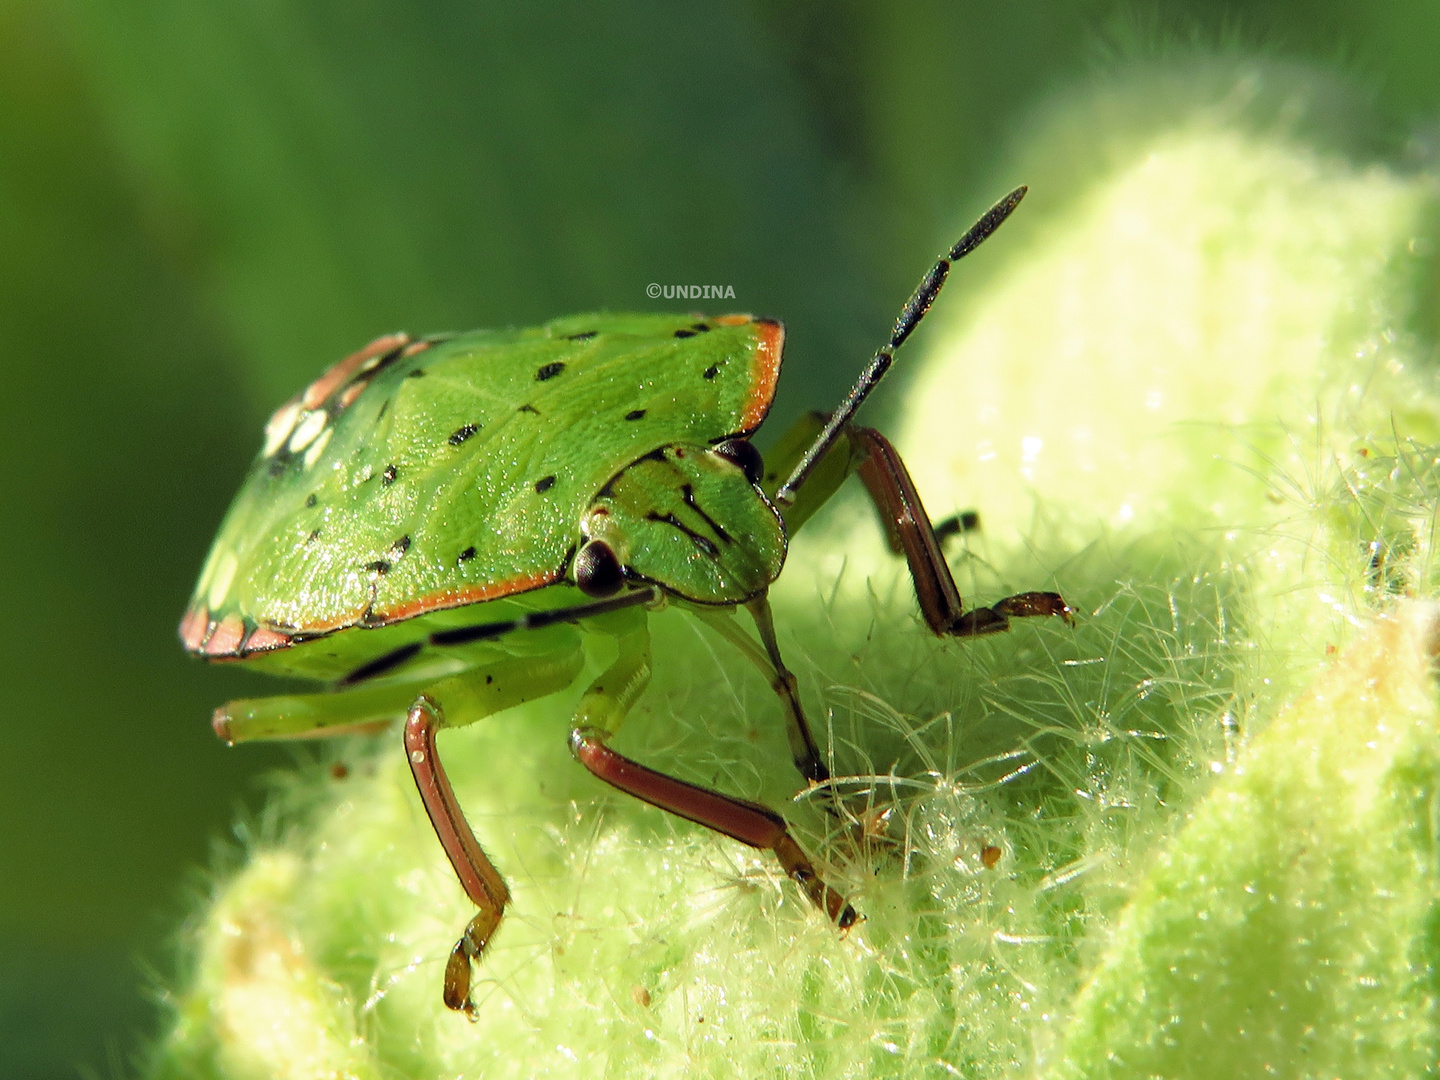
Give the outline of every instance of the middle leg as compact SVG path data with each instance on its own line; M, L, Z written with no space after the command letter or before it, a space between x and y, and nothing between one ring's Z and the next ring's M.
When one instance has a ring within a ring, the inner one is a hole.
M627 612L606 630L615 636L620 652L614 664L596 680L581 700L570 736L571 753L594 775L617 788L656 807L717 831L753 848L773 851L788 877L796 882L809 899L842 929L849 929L858 919L854 908L821 878L808 856L789 833L783 818L765 806L678 779L641 764L609 748L608 743L650 678L650 644L648 626L643 612Z

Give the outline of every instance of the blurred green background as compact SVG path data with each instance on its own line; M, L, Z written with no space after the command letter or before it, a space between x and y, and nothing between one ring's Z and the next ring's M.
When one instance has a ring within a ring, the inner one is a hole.
M919 272L957 225L1017 181L1003 164L1015 133L1044 101L1126 62L1195 49L1267 54L1336 70L1372 100L1364 138L1384 154L1428 154L1440 115L1440 6L1429 0L1118 4L1107 0L899 3L544 4L297 0L0 0L0 549L7 553L0 612L0 1078L122 1075L159 1020L159 991L178 968L177 931L234 821L260 806L259 775L293 759L273 747L226 751L205 722L212 706L257 684L238 673L187 662L173 631L212 533L254 450L267 412L326 364L382 332L530 323L574 310L663 308L644 294L649 282L730 284L736 308L785 317L791 334L778 418L834 400L878 339Z

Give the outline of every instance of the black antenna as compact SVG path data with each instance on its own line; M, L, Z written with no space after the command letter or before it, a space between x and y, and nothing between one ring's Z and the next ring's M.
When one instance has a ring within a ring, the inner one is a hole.
M953 263L973 251L1001 225L1021 201L1028 189L1022 185L991 207L946 254L935 262L905 305L895 323L889 343L876 353L846 398L832 414L826 425L774 497L774 502L782 506L793 504L797 492L820 459L825 455L863 402L887 372L893 361L894 351L900 347L923 318L943 286Z

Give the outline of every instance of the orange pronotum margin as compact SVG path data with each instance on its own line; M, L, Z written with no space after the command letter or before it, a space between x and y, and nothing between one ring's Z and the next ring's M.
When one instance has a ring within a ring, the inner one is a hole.
M742 430L748 432L758 427L768 412L775 395L783 351L785 331L782 324L772 320L757 320L755 324L759 331L753 363L753 381L740 418Z

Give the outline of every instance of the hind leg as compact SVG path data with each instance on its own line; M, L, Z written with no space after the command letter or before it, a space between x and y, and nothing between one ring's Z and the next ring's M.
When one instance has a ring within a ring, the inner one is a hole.
M570 652L512 660L440 681L414 700L403 729L406 757L427 815L461 885L478 910L451 951L443 980L444 1005L474 1018L476 1010L470 995L473 963L481 957L502 916L510 897L507 885L482 848L467 821L439 757L435 738L441 730L469 725L507 708L560 691L572 682L583 666L583 653L577 649Z
M583 665L583 653L576 641L573 649L499 661L437 681L359 687L340 691L233 701L215 711L214 726L218 734L229 743L268 739L312 738L380 729L405 715L404 738L406 757L428 817L465 893L479 909L452 950L446 966L443 995L447 1007L474 1015L470 993L472 962L478 959L501 921L509 890L472 832L439 758L436 737L441 730L469 725L508 708L562 690L574 680Z

